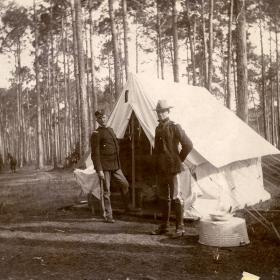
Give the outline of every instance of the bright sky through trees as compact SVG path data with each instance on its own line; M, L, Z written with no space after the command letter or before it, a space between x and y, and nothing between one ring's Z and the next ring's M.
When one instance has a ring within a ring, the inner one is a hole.
M10 57L6 54L0 54L0 66L1 64L0 71L0 88L5 88L9 87L9 80L11 77L11 73L9 72L13 71L13 64L14 66L13 60L13 56ZM30 52L31 51L27 50L23 53L22 59L23 61L23 65L30 64L33 58L31 57L30 56ZM33 0L14 0L17 4L26 7L32 7L33 3ZM11 1L7 0L4 0L4 3L8 3ZM40 4L41 0L34 0L37 1L35 2Z
M0 54L0 88L9 88L9 80L12 76L10 72L14 70L13 68L14 66L13 56L8 57L8 54ZM255 52L260 54L260 41L258 27L256 26L254 27L249 27L250 39L252 45L256 47ZM34 58L30 54L30 49L26 48L22 55L22 64L30 66ZM134 37L135 30L131 30L132 25L130 28L129 36L131 40L130 47L130 56L134 54ZM26 7L33 7L33 0L14 0L17 4ZM269 54L269 34L264 34L264 52ZM156 71L156 65L146 65L141 68L144 70ZM135 69L134 65L135 59L130 59L131 63L131 69ZM43 2L40 0L35 0L36 5ZM7 3L12 2L9 0L0 0L5 2L3 3ZM171 75L173 70L170 70Z

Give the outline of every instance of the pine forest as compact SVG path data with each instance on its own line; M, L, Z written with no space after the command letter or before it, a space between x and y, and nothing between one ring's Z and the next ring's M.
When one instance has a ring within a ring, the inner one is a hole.
M280 4L279 0L85 0L33 0L32 5L25 5L23 1L0 1L0 57L7 57L12 70L9 77L8 86L0 88L0 153L5 163L9 153L15 156L20 167L31 164L41 169L44 165L51 165L55 168L66 164L66 160L74 156L80 157L89 150L89 138L96 125L94 112L101 108L110 114L121 92L129 72L139 73L152 72L155 77L207 88L216 98L256 131L276 147L280 147L279 43L278 43Z

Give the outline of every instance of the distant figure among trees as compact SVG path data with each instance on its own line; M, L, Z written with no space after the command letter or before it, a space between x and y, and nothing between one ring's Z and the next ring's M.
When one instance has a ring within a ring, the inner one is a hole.
M64 166L64 168L67 168L75 166L75 168L80 159L80 151L79 153L80 148L79 144L77 144L74 150L75 151L70 152L68 156L66 156Z
M15 174L16 170L17 161L9 152L8 154L8 159L10 166L10 168L13 174L14 172Z

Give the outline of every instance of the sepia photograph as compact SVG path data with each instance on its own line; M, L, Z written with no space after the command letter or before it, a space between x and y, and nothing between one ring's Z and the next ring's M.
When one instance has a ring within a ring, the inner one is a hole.
M0 0L0 280L249 280L280 280L280 62L280 0Z

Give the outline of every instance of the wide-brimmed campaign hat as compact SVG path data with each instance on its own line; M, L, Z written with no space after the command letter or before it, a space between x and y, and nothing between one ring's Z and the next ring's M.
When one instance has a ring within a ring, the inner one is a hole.
M153 110L156 111L163 111L171 109L169 108L174 108L168 104L167 100L159 100L157 104L155 109Z
M106 115L104 110L102 109L95 112L95 114L96 118L101 118L105 115Z

